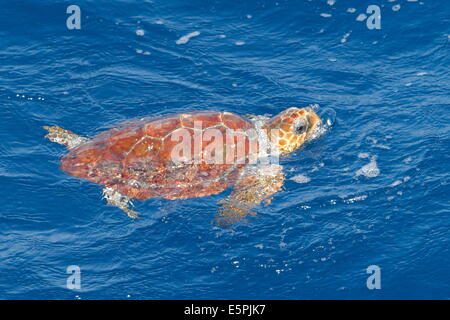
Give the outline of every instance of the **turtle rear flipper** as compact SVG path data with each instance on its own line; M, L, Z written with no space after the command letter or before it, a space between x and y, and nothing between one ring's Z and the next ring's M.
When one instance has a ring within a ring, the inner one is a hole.
M44 126L43 128L49 132L45 137L49 139L50 141L55 142L59 144L65 145L68 149L72 149L89 140L88 139L77 135L70 131L57 126Z

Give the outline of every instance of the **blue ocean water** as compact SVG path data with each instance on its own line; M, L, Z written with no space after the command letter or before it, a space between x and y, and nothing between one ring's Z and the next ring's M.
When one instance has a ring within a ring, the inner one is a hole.
M239 2L211 0L97 1L2 1L0 15L0 189L0 299L450 299L450 176L449 39L450 6L447 1L265 0ZM44 139L43 125L58 125L88 137L125 119L193 110L223 110L241 114L275 114L291 106L302 106L318 102L322 110L331 109L337 114L334 124L325 135L281 161L288 179L282 192L276 194L270 206L259 208L257 216L226 229L212 223L221 200L231 192L203 198L174 201L157 199L135 204L142 217L133 221L116 208L105 205L99 186L67 175L59 169L59 160L65 149ZM363 15L370 4L381 8L381 29L368 29ZM81 8L81 30L68 30L66 8L73 3ZM68 290L66 268L72 264L81 267L81 290ZM371 264L380 267L381 289L369 290L366 283ZM193 32L200 33L184 44L176 41Z

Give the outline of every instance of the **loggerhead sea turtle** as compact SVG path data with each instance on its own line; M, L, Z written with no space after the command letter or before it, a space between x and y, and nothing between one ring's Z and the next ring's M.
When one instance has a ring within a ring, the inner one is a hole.
M274 155L290 153L312 138L316 129L321 121L311 107L299 108L293 107L283 111L273 118L255 117L251 120L247 120L235 114L227 112L203 111L175 114L157 118L144 118L128 121L88 139L56 126L44 126L48 133L46 137L52 141L66 146L70 150L61 160L61 170L73 176L83 178L103 186L103 194L109 205L116 206L133 218L137 217L137 212L130 209L132 199L145 200L151 198L163 198L172 200L202 197L219 193L234 185L234 190L221 204L218 217L219 222L235 221L248 214L264 200L269 203L269 197L281 189L284 179L282 168L277 161L267 161L267 159L278 159Z

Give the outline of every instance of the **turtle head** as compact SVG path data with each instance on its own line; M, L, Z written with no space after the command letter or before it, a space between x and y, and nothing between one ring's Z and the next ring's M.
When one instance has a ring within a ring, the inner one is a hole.
M300 108L292 107L285 110L269 120L265 127L270 131L269 134L271 140L278 148L282 153L288 153L297 149L305 142L312 138L317 125L321 123L321 119L316 114L311 107Z

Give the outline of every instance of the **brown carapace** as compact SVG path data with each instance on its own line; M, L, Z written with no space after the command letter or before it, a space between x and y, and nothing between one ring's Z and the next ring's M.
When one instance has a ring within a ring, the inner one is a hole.
M70 151L61 159L61 169L68 174L102 185L108 204L119 207L131 217L136 217L137 213L129 208L130 200L135 199L163 198L173 200L207 196L219 193L234 185L234 190L228 198L222 202L219 217L221 221L235 221L246 215L262 201L281 189L284 179L281 168L278 164L270 163L262 164L258 162L260 150L265 141L269 141L271 147L281 153L291 152L299 147L310 138L320 120L311 108L289 108L278 115L265 121L249 121L233 113L208 111L176 114L158 118L143 118L129 121L109 130L102 132L90 139L81 137L69 131L56 126L44 127L49 133L45 136L52 141L65 145Z

